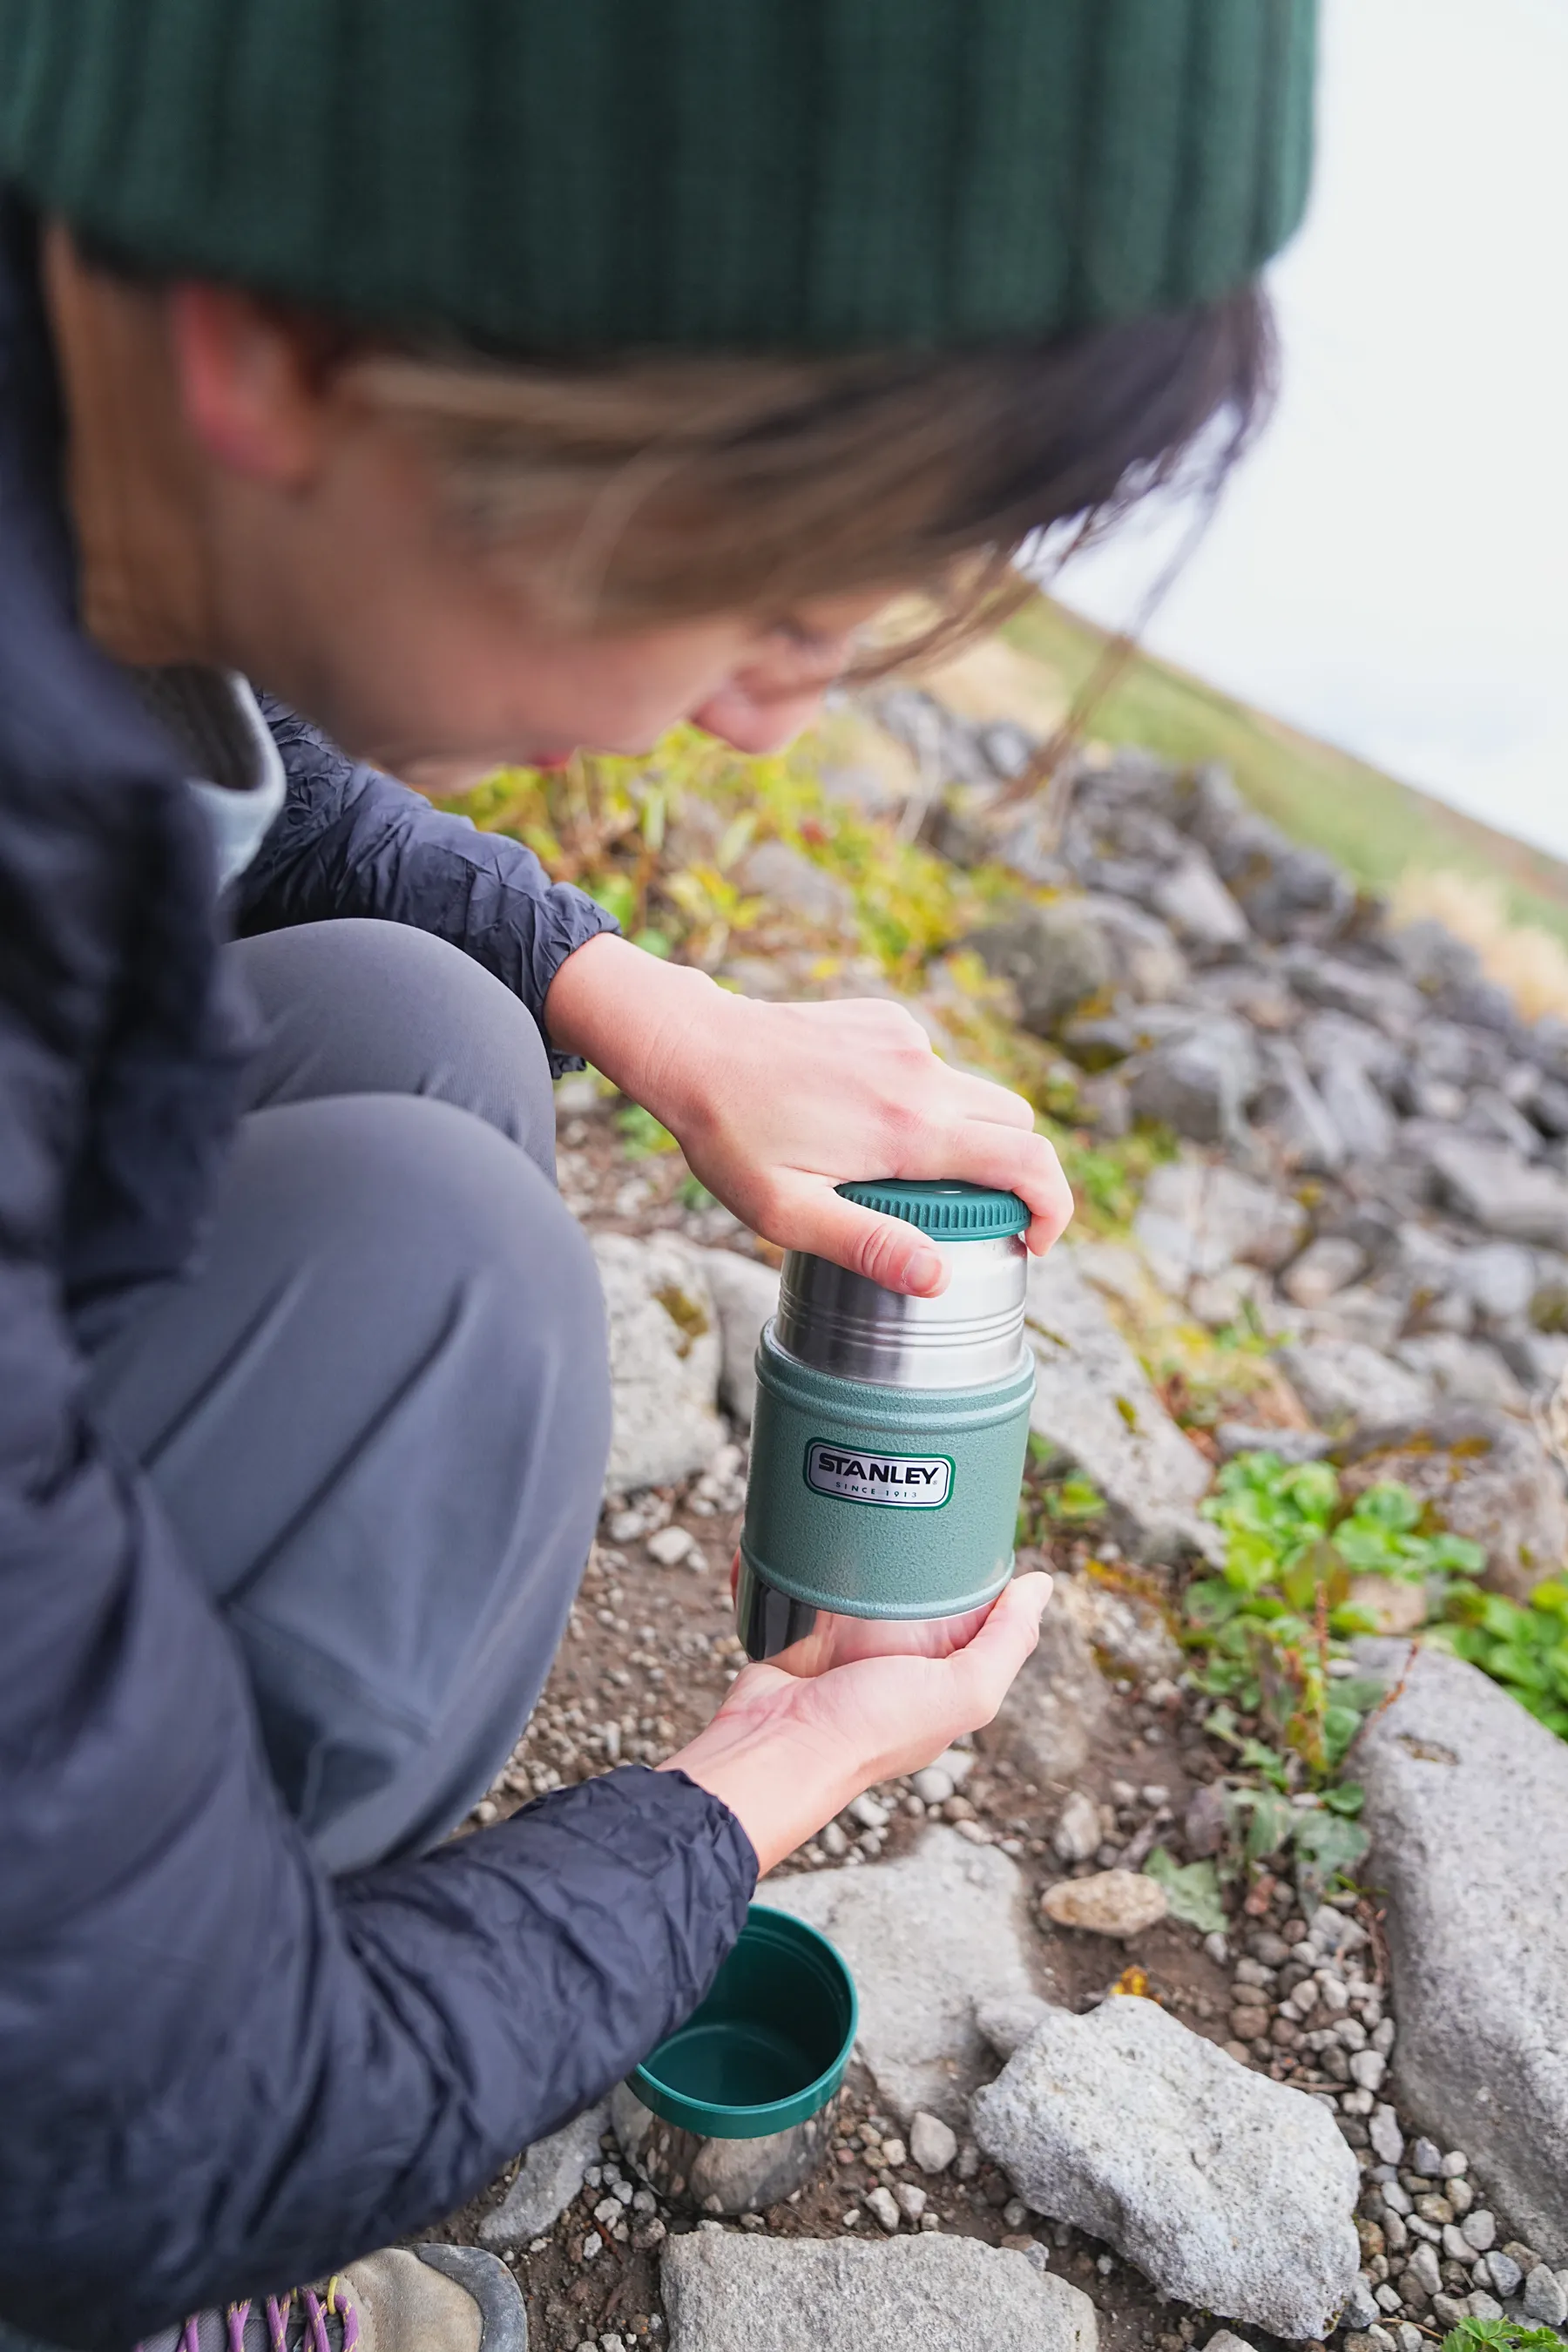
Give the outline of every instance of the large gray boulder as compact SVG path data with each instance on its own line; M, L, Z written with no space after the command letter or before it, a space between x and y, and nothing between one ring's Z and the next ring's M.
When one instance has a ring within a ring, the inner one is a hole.
M1037 2212L1072 2222L1113 2245L1164 2294L1293 2340L1326 2336L1355 2283L1361 2255L1352 2219L1359 2185L1358 2165L1324 2105L1241 2064L1149 2000L1112 1997L1086 2016L1051 2010L998 2077L971 2102L975 2137Z
M780 1272L757 1259L730 1250L693 1249L690 1254L716 1308L721 1339L720 1402L742 1427L749 1430L754 1414L756 1392L755 1356L763 1328L776 1311L780 1284Z
M989 2068L987 2048L975 2020L976 2002L1010 2002L1037 1991L1031 1963L1035 1946L1023 1874L996 1848L973 1845L951 1827L928 1828L910 1853L897 1862L810 1874L769 1884L765 1899L818 1928L840 1948L856 1979L860 2000L859 2053L875 2077L882 2098L906 2122L921 2109L961 2128L968 2095Z
M1116 1537L1132 1557L1154 1560L1192 1547L1205 1548L1205 1533L1194 1512L1210 1482L1210 1466L1168 1415L1136 1356L1074 1263L1070 1250L1060 1246L1029 1265L1025 1335L1037 1359L1037 1385L1030 1426L1057 1454L1076 1465L1106 1499Z
M660 2280L669 2326L669 2352L1097 2352L1097 2315L1090 2298L1020 2252L992 2248L972 2238L933 2232L869 2244L850 2240L777 2239L731 2232L711 2225L668 2241L661 2259Z
M675 1241L600 1234L593 1241L607 1316L614 1417L605 1492L615 1496L679 1480L704 1467L728 1436L716 1408L721 1359L717 1308L695 1253Z
M1187 966L1166 924L1124 899L1093 893L1061 898L1016 910L977 933L973 943L992 972L1014 984L1023 1025L1036 1034L1051 1036L1079 1005L1112 992L1152 1004L1180 994L1187 981Z
M1422 1651L1410 1662L1401 1694L1366 1727L1352 1764L1367 1792L1364 1819L1373 1839L1367 1882L1382 1889L1399 2030L1395 2058L1400 2109L1444 2147L1462 2147L1497 2204L1534 2248L1554 2264L1568 2263L1568 1748L1477 1668L1438 1652Z

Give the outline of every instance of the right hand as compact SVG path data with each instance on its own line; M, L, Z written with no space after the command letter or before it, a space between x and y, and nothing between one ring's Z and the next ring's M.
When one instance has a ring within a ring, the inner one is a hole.
M1042 1573L1017 1577L986 1612L958 1621L934 1621L930 1627L869 1628L872 1637L917 1634L929 1647L933 1636L960 1643L937 1655L881 1651L830 1664L820 1672L792 1672L773 1661L742 1669L711 1724L660 1769L679 1769L729 1805L749 1834L763 1874L813 1835L868 1786L913 1771L934 1759L955 1738L990 1722L1036 1643L1051 1580Z

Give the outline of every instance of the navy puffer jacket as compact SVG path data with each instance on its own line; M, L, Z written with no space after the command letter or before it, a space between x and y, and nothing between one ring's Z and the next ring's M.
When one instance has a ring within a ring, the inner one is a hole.
M560 1793L457 1846L333 1885L314 1866L268 1779L237 1653L134 1468L105 1450L86 1410L78 1322L127 1286L174 1274L188 1259L231 1129L247 1047L247 1010L227 993L208 841L173 752L76 625L53 373L26 214L0 199L0 2317L65 2345L118 2347L206 2303L300 2282L458 2206L511 2154L595 2099L700 2000L740 1927L756 1868L746 1837L725 1808L679 1776L629 1769ZM415 922L466 947L538 1011L558 962L605 920L578 893L552 887L527 851L440 815L283 715L276 722L291 778L288 808L245 882L240 917L250 929L353 913Z

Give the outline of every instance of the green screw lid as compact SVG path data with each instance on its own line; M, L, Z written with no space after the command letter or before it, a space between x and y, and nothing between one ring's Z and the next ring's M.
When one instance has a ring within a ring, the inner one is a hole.
M966 1183L900 1180L866 1180L840 1183L836 1189L841 1196L858 1205L909 1222L923 1232L949 1241L976 1240L1025 1233L1031 1221L1028 1206L1015 1193Z

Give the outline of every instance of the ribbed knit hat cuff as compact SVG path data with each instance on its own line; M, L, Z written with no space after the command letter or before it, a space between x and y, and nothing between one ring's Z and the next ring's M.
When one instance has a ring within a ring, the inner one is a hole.
M1300 221L1309 180L1316 0L0 0L0 171L54 210L153 268L225 278L388 326L441 331L505 350L571 351L630 345L816 350L1030 341L1105 320L1214 299L1253 276Z

